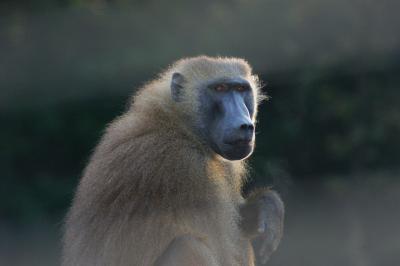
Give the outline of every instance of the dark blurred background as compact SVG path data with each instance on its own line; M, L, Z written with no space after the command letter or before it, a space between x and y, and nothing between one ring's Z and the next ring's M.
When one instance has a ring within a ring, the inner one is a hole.
M395 266L400 265L400 56L400 2L396 0L256 0L194 1L172 0L168 1L118 0L34 0L28 1L1 1L0 9L0 265L58 265L62 222L83 168L107 124L125 110L128 99L138 87L179 58L203 54L242 57L247 59L267 85L265 89L271 98L260 109L256 151L251 159L251 178L245 190L258 186L272 186L280 192L287 206L286 233L280 248L272 257L269 265L328 266Z

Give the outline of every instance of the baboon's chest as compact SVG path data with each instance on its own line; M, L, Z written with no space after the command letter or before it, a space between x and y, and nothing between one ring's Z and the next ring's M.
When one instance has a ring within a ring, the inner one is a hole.
M230 202L220 202L219 214L215 216L215 221L217 226L213 229L210 228L208 234L210 241L211 248L217 253L221 265L246 265L244 266L251 265L249 262L252 257L251 249L249 249L249 241L245 240L241 237L241 233L238 222L239 222L239 216L237 210L236 202L232 201Z

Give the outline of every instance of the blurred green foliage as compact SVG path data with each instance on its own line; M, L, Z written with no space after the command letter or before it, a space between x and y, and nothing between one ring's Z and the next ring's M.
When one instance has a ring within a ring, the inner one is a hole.
M0 207L3 215L22 221L50 216L54 218L60 216L67 206L72 196L72 192L88 158L90 152L96 144L106 123L119 113L124 100L116 97L110 99L105 96L97 98L86 99L62 105L46 106L32 110L27 109L9 113L1 112L0 123L6 125L1 131L0 135L5 141L1 144L0 163L3 184L0 195Z
M350 62L326 68L315 68L267 75L266 79L270 85L266 87L271 97L271 101L265 104L261 111L259 144L258 145L259 157L274 158L284 161L291 173L298 178L308 178L324 176L329 173L346 174L352 172L369 171L381 168L397 167L400 159L400 109L399 105L400 95L400 62L387 60L383 65L376 62L372 65L359 66L355 63Z

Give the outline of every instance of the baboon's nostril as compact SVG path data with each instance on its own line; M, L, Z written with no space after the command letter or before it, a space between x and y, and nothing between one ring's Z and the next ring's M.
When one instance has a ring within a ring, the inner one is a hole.
M242 124L240 127L241 130L254 130L254 125L250 123L244 123L246 124Z

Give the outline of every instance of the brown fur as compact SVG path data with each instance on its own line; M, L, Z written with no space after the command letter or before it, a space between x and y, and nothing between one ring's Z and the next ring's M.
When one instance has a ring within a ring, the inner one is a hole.
M252 265L254 261L249 240L243 237L239 229L238 205L243 201L241 194L242 183L245 176L245 166L243 161L228 161L211 151L191 130L191 125L196 119L200 107L197 101L194 89L186 90L187 96L179 108L171 99L170 85L172 72L181 72L188 81L184 88L194 88L198 82L217 77L244 77L252 83L255 96L259 99L257 79L252 75L249 65L242 59L198 57L179 61L171 67L156 80L145 86L134 96L133 103L126 113L111 123L87 166L76 193L72 207L67 217L64 244L63 266L76 266L101 265L113 266L126 265L152 265L174 239L186 235L201 239L209 249L219 265Z

